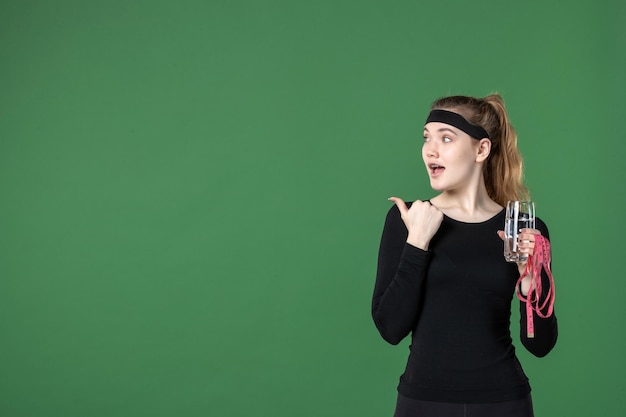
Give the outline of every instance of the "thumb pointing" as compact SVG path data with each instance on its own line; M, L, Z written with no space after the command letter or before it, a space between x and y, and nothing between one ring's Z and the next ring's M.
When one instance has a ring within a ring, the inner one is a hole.
M408 209L405 203L401 198L395 197L391 197L387 199L393 202L398 208L402 216L404 216L408 211Z

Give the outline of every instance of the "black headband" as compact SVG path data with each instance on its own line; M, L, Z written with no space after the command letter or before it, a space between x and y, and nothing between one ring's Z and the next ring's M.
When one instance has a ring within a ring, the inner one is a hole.
M426 121L426 124L430 122L439 122L451 125L463 131L475 139L489 138L488 133L481 126L470 124L464 117L457 113L445 110L432 110L429 115Z

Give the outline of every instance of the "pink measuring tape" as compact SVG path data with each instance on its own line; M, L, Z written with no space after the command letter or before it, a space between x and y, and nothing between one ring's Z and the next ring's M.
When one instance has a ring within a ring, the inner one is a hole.
M526 303L527 333L528 338L534 338L534 328L533 311L541 318L547 318L552 315L555 296L555 289L554 280L550 269L551 255L551 250L549 240L542 235L536 235L534 253L528 257L528 260L524 271L517 282L516 289L517 297L522 301ZM543 270L545 271L549 279L550 286L544 300L540 306L540 299L543 292L541 275ZM522 281L529 274L531 278L531 285L526 298L522 295L519 289ZM547 314L541 312L547 307Z

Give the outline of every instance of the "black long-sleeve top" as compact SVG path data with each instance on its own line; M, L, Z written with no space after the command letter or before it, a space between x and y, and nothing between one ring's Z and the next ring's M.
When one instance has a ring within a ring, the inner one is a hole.
M380 245L377 275L372 304L373 319L382 337L391 344L397 344L412 332L412 341L407 365L397 389L404 396L429 401L475 403L505 401L522 398L530 392L530 386L515 353L510 334L510 318L511 304L519 273L516 264L506 262L503 255L503 244L496 232L504 227L504 210L489 220L477 223L460 222L446 216L426 251L406 243L408 233L397 208L393 206L387 215ZM554 314L548 318L534 317L535 338L527 338L525 305L520 302L520 336L522 344L534 355L541 357L549 353L557 339L557 320ZM541 219L536 219L536 227L549 239L548 229Z

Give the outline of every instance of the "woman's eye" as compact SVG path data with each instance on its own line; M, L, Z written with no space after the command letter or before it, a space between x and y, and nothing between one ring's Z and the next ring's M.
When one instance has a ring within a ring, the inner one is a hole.
M427 142L429 139L429 137L425 136L424 137L424 142Z
M444 143L448 143L452 141L453 140L449 137L443 137L443 139L442 139Z

